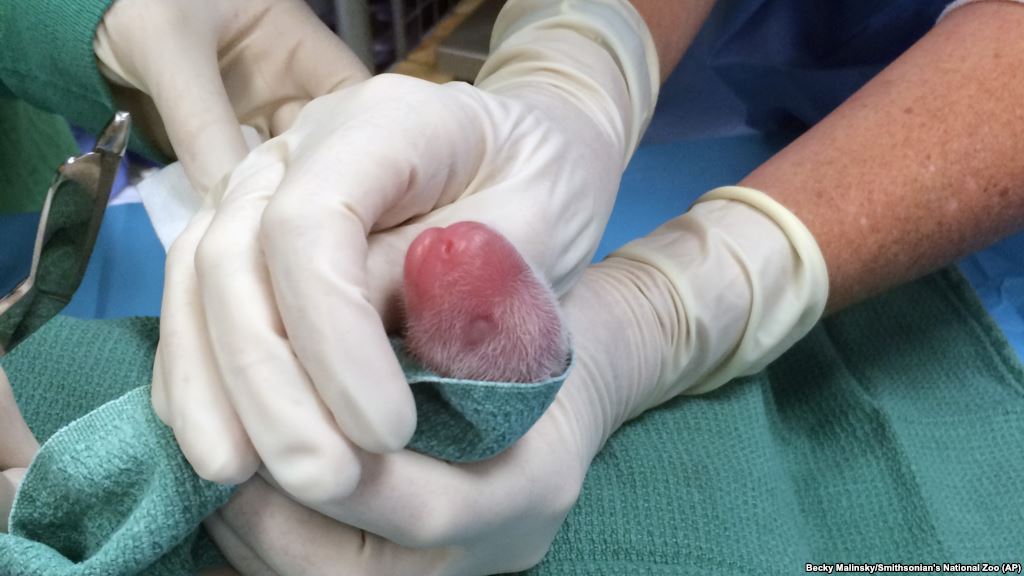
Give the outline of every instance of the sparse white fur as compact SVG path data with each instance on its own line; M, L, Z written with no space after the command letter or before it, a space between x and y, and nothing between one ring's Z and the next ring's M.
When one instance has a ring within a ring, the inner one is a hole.
M528 268L517 276L507 298L495 303L491 311L496 331L478 344L468 347L463 336L468 324L479 311L481 305L468 288L481 281L452 273L444 280L451 291L461 296L446 299L440 308L414 319L407 319L406 341L409 351L427 366L445 376L488 381L535 382L559 374L567 363L569 341L556 297L549 286L532 269Z

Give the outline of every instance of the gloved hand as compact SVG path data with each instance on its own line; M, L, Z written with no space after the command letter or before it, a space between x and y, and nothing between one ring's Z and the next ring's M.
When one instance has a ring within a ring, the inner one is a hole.
M808 230L790 213L765 195L743 188L716 189L685 214L591 267L563 302L566 319L574 337L577 365L546 415L516 445L491 461L457 466L410 452L364 458L363 480L352 496L321 510L325 516L294 503L258 477L243 485L229 503L207 520L208 531L234 565L246 574L320 574L329 567L345 566L348 574L486 574L519 571L540 561L578 495L591 460L614 431L625 421L678 394L706 392L737 376L756 372L807 332L823 312L827 294L827 277L822 256Z
M239 123L254 126L266 139L288 128L303 105L310 100L370 77L366 69L348 48L299 0L116 0L103 18L93 42L101 73L114 85L117 104L133 113L133 119L165 154L179 157L193 185L204 194L249 152L242 138Z
M405 249L422 229L467 219L485 223L500 232L562 293L572 284L592 257L610 212L621 173L652 112L659 78L653 45L640 17L626 0L588 2L515 0L507 4L496 26L494 50L475 87L460 83L441 85L387 74L309 103L290 130L254 150L180 236L168 255L165 297L153 392L155 410L173 428L184 453L203 478L240 483L255 471L260 461L287 492L306 505L322 506L351 492L360 474L355 447L378 453L402 449L416 428L413 398L384 332L396 323Z
M38 443L25 422L15 402L9 382L4 371L0 367L0 533L7 531L7 523L17 488L25 474L26 469L39 448Z

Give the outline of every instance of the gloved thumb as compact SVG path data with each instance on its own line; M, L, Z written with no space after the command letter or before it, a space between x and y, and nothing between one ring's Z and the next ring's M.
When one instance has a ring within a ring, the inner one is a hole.
M302 108L311 100L361 82L371 77L371 73L359 59L338 36L320 22L310 10L286 10L282 9L281 21L273 25L259 27L259 34L272 35L282 26L304 31L302 40L287 50L254 49L240 52L239 58L257 60L248 64L250 68L261 69L274 76L265 80L277 83L287 82L295 94L272 103L251 100L259 95L260 90L241 92L229 84L228 93L242 124L253 126L266 139L280 134L291 127ZM277 48L278 42L270 40L264 42L254 39L250 43Z
M166 155L177 155L194 187L204 195L249 152L240 133L240 124L253 126L265 140L287 129L305 104L315 98L369 78L369 72L340 39L324 26L303 2L244 2L205 3L201 1L149 2L121 0L108 11L98 29L93 45L102 73L114 86L119 105L132 112L139 126Z
M119 11L111 10L98 28L94 48L103 72L112 82L141 92L129 92L122 96L131 101L118 103L134 112L145 132L159 142L164 134L195 188L204 195L225 174L231 171L248 151L240 127L223 82L217 57L217 34L214 25L200 34L190 27L164 26L160 31L160 38L148 40L125 38L123 34L145 34L149 27L131 32L132 27L107 21L120 15ZM116 25L119 32L118 42L132 47L129 51L116 50L107 28Z

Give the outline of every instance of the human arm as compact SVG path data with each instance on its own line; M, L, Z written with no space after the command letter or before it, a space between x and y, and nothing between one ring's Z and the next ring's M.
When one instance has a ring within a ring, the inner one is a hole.
M741 183L766 192L793 211L810 228L827 261L830 280L829 310L835 310L941 267L1024 226L1024 143L1019 136L1024 130L1024 118L1019 105L1024 95L1024 37L1017 33L1024 24L1024 6L1006 2L981 2L953 11L928 34L825 119L745 178Z
M821 122L740 182L770 194L799 216L810 227L828 262L831 289L828 310L835 310L931 271L1019 229L1024 221L1024 166L1019 162L1024 144L1018 136L1024 127L1018 104L1024 96L1024 77L1017 72L1024 63L1024 40L1018 32L1024 17L1024 7L1010 2L980 2L953 10L938 26ZM637 0L633 2L648 22L662 58L662 71L680 49L671 45L671 30L685 22L683 4Z
M658 54L661 80L665 81L677 65L699 31L715 3L715 0L690 0L667 2L663 0L631 0L633 5L643 18L650 30Z

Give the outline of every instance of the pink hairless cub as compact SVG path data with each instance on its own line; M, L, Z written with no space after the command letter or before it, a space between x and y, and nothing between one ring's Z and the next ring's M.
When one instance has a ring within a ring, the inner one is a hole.
M409 352L438 375L467 379L512 382L537 382L559 374L564 370L568 355L568 339L554 294L534 272L509 241L492 229L477 222L460 222L444 228L431 228L421 233L410 246L406 256L404 270L404 299L406 310L406 344Z

